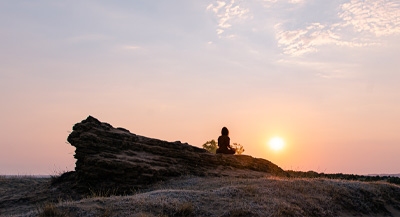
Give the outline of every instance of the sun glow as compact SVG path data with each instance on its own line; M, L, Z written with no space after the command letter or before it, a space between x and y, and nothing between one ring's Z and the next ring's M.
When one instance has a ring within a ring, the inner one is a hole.
M285 145L285 143L283 139L279 137L274 137L269 140L268 144L270 148L276 151L282 150Z

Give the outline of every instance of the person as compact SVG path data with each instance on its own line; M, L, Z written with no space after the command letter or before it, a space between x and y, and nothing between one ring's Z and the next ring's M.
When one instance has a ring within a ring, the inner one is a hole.
M225 127L223 127L221 131L221 136L219 136L218 141L218 147L219 147L216 151L216 153L229 154L235 154L236 150L230 146L230 142L229 133L228 129Z

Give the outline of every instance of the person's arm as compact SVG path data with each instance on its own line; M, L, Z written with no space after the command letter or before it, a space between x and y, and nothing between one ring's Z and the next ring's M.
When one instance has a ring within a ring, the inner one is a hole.
M230 145L230 138L228 136L227 143L227 148L232 149L232 147Z

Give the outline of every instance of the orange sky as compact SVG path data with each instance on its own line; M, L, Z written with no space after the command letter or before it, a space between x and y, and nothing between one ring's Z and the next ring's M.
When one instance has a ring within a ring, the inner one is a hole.
M38 3L9 1L0 3L0 121L0 174L52 174L74 168L73 147L65 143L73 125L91 115L116 127L123 127L136 134L171 141L179 140L200 147L206 141L218 138L221 128L225 125L230 131L231 141L242 144L246 154L267 159L286 169L335 173L400 173L400 136L398 132L400 120L400 97L398 65L400 42L399 6L396 1L370 0L345 0L326 2L309 0L295 1L182 1L172 2L143 2L104 1L71 3L48 1ZM284 149L278 152L270 150L267 145L269 138L281 136L287 143Z

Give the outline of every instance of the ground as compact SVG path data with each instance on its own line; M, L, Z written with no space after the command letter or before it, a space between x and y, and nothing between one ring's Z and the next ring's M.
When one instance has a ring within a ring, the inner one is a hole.
M112 188L106 192L93 192L82 199L75 200L67 195L57 195L56 191L49 183L51 179L37 178L0 178L0 216L7 216L130 216L384 216L400 216L400 186L381 182L366 182L325 179L282 178L266 175L252 176L198 177L191 176L179 178L153 185L146 189L131 192L127 195L112 196Z

